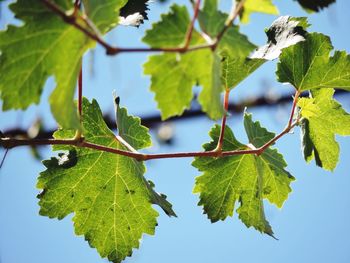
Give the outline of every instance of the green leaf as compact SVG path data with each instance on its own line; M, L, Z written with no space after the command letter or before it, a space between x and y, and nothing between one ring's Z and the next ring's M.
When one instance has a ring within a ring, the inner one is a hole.
M232 89L236 87L239 83L245 79L259 67L267 61L263 59L240 58L232 58L224 53L222 55L223 57L221 67L222 65L222 81L226 87Z
M147 30L145 35L142 40L142 41L146 43L152 47L163 47L161 48L181 46L181 44L184 44L188 25L190 21L190 18L186 6L180 6L175 4L170 7L170 12L166 14L161 14L161 21L153 24L151 29Z
M147 127L141 125L141 120L139 117L135 117L128 115L126 108L121 108L118 102L116 106L116 115L118 134L128 143L135 149L143 149L152 146L151 137L149 131Z
M198 85L202 86L202 90L197 98L203 109L211 118L216 119L220 118L223 114L223 110L221 102L221 95L223 88L221 81L220 53L224 51L232 57L246 57L255 47L245 36L240 34L237 27L231 27L225 34L216 51L209 49L203 49L190 52L183 54L165 54L150 56L144 67L144 73L151 76L151 89L155 94L155 99L161 112L162 119L182 114L184 110L190 108L193 95L192 89L194 85ZM172 5L170 13L163 15L161 21L153 25L152 29L147 31L143 41L153 47L172 47L181 46L185 41L188 26L190 23L190 17L186 8L176 5ZM227 15L217 10L217 0L206 0L199 16L199 21L203 31L208 32L208 34L215 34L221 29L226 19ZM191 42L191 46L203 44L207 42L194 30ZM166 32L166 37L161 37L161 33ZM219 16L225 19L216 20ZM211 6L216 8L213 13ZM207 24L211 27L206 28Z
M309 25L305 17L300 17L296 18L288 16L281 16L273 22L269 29L265 29L266 34L268 38L267 44L258 48L250 57L251 58L271 60L275 59L279 57L283 49L296 44L300 42L305 40L306 29Z
M322 89L312 91L312 97L308 98L301 98L298 103L298 105L301 109L301 116L304 118L301 125L302 133L302 143L304 156L306 161L310 161L315 158L316 164L321 167L327 170L333 170L335 169L339 159L340 148L335 139L335 135L350 136L350 116L337 101L333 99L334 89Z
M291 191L289 184L295 179L285 170L286 164L281 154L274 149L268 148L264 153L258 156L248 154L217 158L205 157L196 157L192 165L204 174L196 178L196 185L194 189L194 193L200 193L200 199L199 205L203 205L204 211L212 222L223 220L228 216L232 216L236 202L240 206L236 211L244 224L248 227L252 226L259 231L273 236L273 232L265 216L264 212L263 199L266 199L280 208ZM269 132L260 126L259 122L253 122L250 114L245 114L244 124L251 146L258 148L274 137L274 134ZM237 140L229 127L226 126L223 147L223 151L243 150L248 148ZM216 125L210 132L210 135L213 140L203 146L206 152L215 149L217 144L220 132L220 126Z
M129 0L83 0L84 8L87 14L91 21L93 21L95 25L103 34L109 31L115 27L118 23L119 17L119 11Z
M313 34L308 34L305 41L284 50L280 58L276 73L278 78L278 81L291 84L297 89L301 91L322 88L339 88L350 91L350 56L344 51L335 51L332 57L330 57L330 52L334 49L328 36L318 33L311 33Z
M197 84L203 85L203 89L198 98L203 110L207 112L211 118L217 119L221 117L223 112L220 100L220 95L222 88L220 81L220 67L218 67L220 59L209 50L200 50L183 54L165 54L150 56L148 61L144 66L144 73L151 76L151 89L155 94L155 98L161 111L162 120L173 116L182 114L184 110L189 108L193 97L192 87ZM162 21L153 25L152 29L147 31L143 41L154 47L162 45L165 47L174 47L184 43L188 25L190 20L186 7L181 7L177 5L173 5L169 14L162 15ZM194 31L191 43L196 44L204 43L197 32ZM167 38L159 38L160 32L167 31Z
M33 0L19 0L10 6L16 17L25 23L20 27L9 25L6 31L0 32L0 72L0 91L3 102L3 110L18 109L25 109L33 103L39 103L41 94L46 81L50 76L54 76L57 84L49 99L52 113L61 127L76 129L80 126L76 108L73 102L78 73L80 69L82 55L95 44L78 30L65 22L56 14L49 10L41 1ZM91 18L103 33L109 30L117 21L114 15L124 1L99 1L85 0L84 3ZM55 4L65 10L72 10L73 5L71 0L54 0ZM107 10L107 14L101 15Z
M144 178L145 168L143 162L124 156L92 149L56 146L54 150L70 150L64 154L59 154L59 158L52 158L43 162L47 169L40 174L37 187L44 190L39 196L40 214L53 218L61 219L72 213L76 214L73 218L76 235L84 235L90 246L95 247L102 257L107 257L112 262L120 262L127 256L131 256L133 248L138 248L140 239L143 233L153 235L157 224L156 220L158 213L152 208L152 204L157 204L169 215L175 215L170 204L163 197L154 191L151 184ZM115 135L109 129L103 120L102 113L96 101L89 103L87 99L83 99L83 120L82 127L85 140L92 143L117 149L126 150L116 139ZM145 128L139 124L139 120L127 115L126 110L121 108L118 115L124 122L119 124L119 128L127 138L134 138L138 143L132 146L149 145L149 136L144 136ZM55 138L63 139L70 138L74 130L61 130L55 133ZM134 124L133 129L126 130L122 125L129 127Z
M226 13L221 12L218 8L218 0L205 0L203 8L199 13L198 16L198 21L202 30L208 35L211 37L215 37L222 29L228 16Z
M297 0L302 7L306 9L308 11L313 11L318 12L324 8L329 6L331 4L336 2L336 0L311 0L313 1L307 0Z
M241 22L244 23L248 23L250 14L255 12L269 14L273 15L277 15L280 13L279 12L276 6L272 4L272 0L246 0L244 4L244 6L243 10L241 14Z
M48 77L54 74L57 86L50 97L51 110L54 116L61 126L72 128L79 128L79 124L76 107L73 102L74 91L79 70L81 57L91 43L85 36L73 27L68 25L58 16L49 11L40 1L32 0L20 0L10 6L11 10L15 13L16 17L24 22L23 26L18 27L10 25L7 30L0 33L0 47L1 55L0 70L2 73L0 76L0 85L1 97L3 101L3 110L18 109L26 109L30 104L39 102L43 87ZM64 9L70 9L72 6L72 1L64 0L55 1Z

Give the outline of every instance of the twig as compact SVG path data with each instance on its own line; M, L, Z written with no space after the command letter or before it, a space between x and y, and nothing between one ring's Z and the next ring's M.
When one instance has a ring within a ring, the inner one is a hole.
M239 14L243 7L245 2L245 0L241 0L241 1L236 4L238 5L232 6L232 8L230 14L227 19L225 23L225 25L221 31L219 32L213 45L213 49L215 50L222 38L226 32L230 27Z
M229 113L238 113L243 112L245 108L275 107L281 105L288 103L290 99L293 94L287 94L275 100L273 100L268 97L262 96L255 99L248 100L244 100L238 103L229 103ZM204 117L206 113L199 109L194 109L185 111L183 115L174 117L168 120L173 122L176 121L180 121L192 118ZM141 116L141 124L146 127L153 128L157 127L162 121L160 115L155 114L153 115ZM2 137L15 137L28 138L27 131L26 129L19 127L16 127L4 130ZM116 129L116 124L114 115L110 114L104 114L103 118L105 122L110 129ZM51 138L55 130L44 129L39 131L39 132L35 138L40 139L46 139ZM335 96L349 96L350 93L344 90L336 90ZM306 91L299 96L301 97L309 95Z
M187 152L169 153L149 154L137 153L139 152L126 151L95 144L87 141L83 137L72 139L63 140L53 139L27 139L5 138L0 138L0 143L4 148L9 149L21 146L54 145L70 145L78 147L82 147L121 155L133 158L137 160L144 161L156 159L173 158L202 157L213 157L228 156L248 154L253 154L260 155L268 148L298 124L298 120L291 124L289 119L288 123L284 130L262 146L256 149L252 149L247 146L246 150L223 151L218 152L215 148L213 151L199 152ZM299 92L296 92L291 111L292 120L294 115L295 110L299 96ZM228 98L228 92L225 92L225 98L227 95L226 106ZM221 133L225 133L223 129Z
M200 6L201 2L201 0L197 0L195 5L194 8L194 13L190 24L186 34L185 43L183 47L184 50L188 49L191 41L194 28L194 25L199 13Z
M8 147L5 151L4 155L0 164L0 169L1 169L3 165L7 155L9 151Z
M78 80L78 111L80 119L81 121L82 115L82 105L83 89L83 81L82 83L83 79L82 66L82 62L81 60L81 64Z
M214 42L209 44L199 45L191 47L189 45L193 34L194 24L198 14L201 0L197 0L195 8L193 17L186 35L185 45L181 47L159 48L128 48L116 47L109 44L100 36L100 34L94 26L92 26L92 22L88 20L88 18L84 16L80 16L74 13L71 15L68 14L62 9L57 5L49 0L41 0L47 7L62 18L66 23L70 24L75 27L82 32L87 36L101 45L106 49L106 55L116 55L120 53L127 52L173 52L180 53L191 52L197 50L204 49L208 48L215 49L224 34L234 20L238 15L240 11L243 6L244 0L241 1L236 7L225 24L223 30L219 33ZM83 26L79 23L79 19L89 26L89 29Z
M221 128L217 146L215 150L216 151L220 153L222 152L222 147L224 139L225 130L226 124L227 114L228 116L229 99L230 89L226 88L225 92L224 97L223 107L225 112L224 113L222 120Z
M296 126L298 124L299 120L298 120L293 123L293 120L295 111L300 94L300 91L297 90L295 93L293 100L293 102L290 115L287 126L285 128L281 133L276 136L264 145L256 150L260 151L259 152L258 155L259 155L267 148L273 144L280 138L284 135L290 132L290 130Z
M94 40L103 46L107 51L107 54L109 49L111 51L115 49L115 48L111 46L107 43L94 32L92 32L84 27L79 23L78 22L78 16L75 14L69 15L62 9L57 5L49 0L42 0L43 3L50 9L62 18L65 22L74 26L85 34L85 35Z
M293 120L295 112L295 111L297 104L299 98L301 93L298 89L295 93L293 101L292 108L288 124L289 126L292 125Z
M247 154L261 154L260 148L256 150L247 149L247 150L224 151L220 153L215 151L197 152L188 152L168 153L150 154L136 153L128 151L121 150L92 143L86 141L82 138L78 139L59 140L55 139L24 139L6 138L2 138L0 142L3 147L7 149L11 149L16 147L23 146L54 145L69 145L79 147L87 148L121 155L133 158L137 160L144 161L156 159L175 158L203 157L208 157L229 156Z

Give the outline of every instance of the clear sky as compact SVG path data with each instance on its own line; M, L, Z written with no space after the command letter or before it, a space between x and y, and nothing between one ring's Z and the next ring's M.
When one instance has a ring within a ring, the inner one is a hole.
M301 155L299 129L293 134L286 136L277 143L280 152L284 154L289 170L297 179L292 185L293 192L281 210L266 203L266 215L279 241L247 228L235 217L213 224L202 213L202 208L197 206L198 196L191 194L198 171L190 165L191 159L156 160L147 163L148 170L146 176L155 182L157 191L166 193L179 218L169 218L160 211L159 223L155 236L144 236L139 250L134 250L134 256L124 261L129 263L198 262L204 263L259 262L279 263L310 262L326 263L331 262L350 263L350 176L349 172L350 138L337 138L341 146L341 156L337 169L332 173L324 171L313 164L306 164ZM0 172L0 263L62 263L91 263L106 262L80 237L75 236L70 216L60 221L46 218L38 215L36 179L40 171L44 170L43 165L34 159L27 148L18 148L10 152L3 168ZM97 48L93 55L89 54L84 58L84 95L90 99L96 98L104 111L112 110L112 90L116 90L121 97L121 102L131 113L142 116L157 112L153 96L148 90L150 82L149 78L142 75L142 65L149 54L123 54L117 57L105 57L102 48ZM336 4L319 14L311 14L309 21L312 25L310 31L318 31L330 36L336 49L349 51L350 1L338 0ZM200 150L202 143L209 141L208 134L213 122L204 117L172 123L176 131L173 146L162 146L155 140L152 152ZM232 92L231 100L257 96L267 91L279 95L292 89L275 82L274 72L276 65L272 62L265 65ZM47 98L53 88L53 79L48 82L40 105L31 107L27 113L14 112L0 113L0 129L19 125L26 127L37 116L41 116L49 128L55 125L48 110ZM149 21L139 28L119 28L108 35L108 41L123 46L141 46L140 40L145 29L150 28L152 22L159 20L160 13L168 11L168 5L152 3ZM277 132L284 128L290 104L272 108L247 109L258 119L270 130ZM250 24L241 28L255 44L262 45L266 39L263 29L269 26L276 17L264 15L253 15ZM276 1L282 15L304 16L308 15L292 0ZM245 141L241 114L230 116L228 123L240 140ZM11 15L3 8L0 22L3 29ZM350 112L350 95L337 97ZM45 158L54 155L48 147L40 151ZM229 11L229 1L223 1L222 7ZM187 4L188 1L170 1Z

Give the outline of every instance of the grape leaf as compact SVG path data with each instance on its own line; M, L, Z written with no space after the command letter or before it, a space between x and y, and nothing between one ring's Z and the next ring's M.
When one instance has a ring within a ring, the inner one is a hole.
M227 157L216 158L206 157L196 157L192 165L204 174L196 178L196 185L194 189L194 193L200 193L200 199L199 205L203 205L204 211L212 222L225 219L233 214L235 203L239 203L240 207L236 210L243 223L248 227L252 226L259 231L267 234L273 236L273 232L265 216L264 212L263 199L266 199L277 206L281 207L291 191L290 184L294 179L285 169L286 164L281 154L278 153L276 149L269 148L263 152L260 156L250 155L235 155ZM273 138L274 134L261 127L259 122L254 122L251 115L246 113L244 117L244 126L249 139L250 144L257 148L261 146ZM223 151L228 151L248 149L246 145L241 144L234 136L230 128L226 126L223 147ZM210 131L210 135L213 140L209 143L203 145L206 152L215 149L220 133L220 126L217 125Z
M208 35L211 37L215 37L222 29L227 19L227 14L218 10L218 0L206 0L203 7L200 11L198 15L198 21L202 30Z
M190 52L183 54L165 54L150 56L148 61L144 64L144 73L151 76L151 90L155 93L155 97L163 119L182 114L184 110L189 108L193 97L192 87L199 84L203 88L198 97L199 102L203 109L211 118L216 119L220 118L223 112L220 95L223 90L221 79L220 54L223 50L233 56L238 56L245 57L256 47L248 41L246 37L240 34L237 27L232 27L225 34L216 51L208 49L203 49ZM153 47L175 47L184 44L188 26L190 23L190 17L186 8L176 5L172 5L170 13L162 15L162 20L153 25L152 29L147 31L143 41ZM226 19L227 15L215 10L214 14L210 7L214 6L217 8L217 0L207 0L199 15L199 21L203 31L211 35L216 34L223 26ZM206 41L194 30L190 45L204 44ZM225 19L215 20L219 15ZM206 25L211 25L207 29ZM166 37L162 37L164 32Z
M239 27L237 26L231 25L226 32L219 43L217 50L217 53L225 52L232 57L240 57L244 58L248 56L256 46L249 41L247 37L239 32ZM215 38L217 35L223 28L228 17L228 14L221 12L218 8L218 0L206 0L204 3L203 9L200 10L198 19L202 31L209 35L211 38Z
M281 16L273 22L269 29L265 29L266 34L268 38L268 43L263 46L258 48L250 57L252 59L256 58L261 59L272 60L277 58L280 56L282 49L286 48L295 44L301 41L304 41L306 32L305 30L309 25L307 22L306 18L302 17L296 18L288 16Z
M329 37L319 33L312 33L307 35L306 40L296 45L283 50L276 72L279 82L288 83L292 84L297 89L301 91L322 88L339 88L350 91L350 56L344 51L335 51L332 57L329 56L333 48Z
M326 7L327 7L331 4L336 2L336 0L312 0L314 1L306 0L297 0L301 6L307 10L308 11L313 11L317 12L321 10Z
M61 219L72 213L76 213L73 218L76 235L84 235L91 246L96 248L102 257L107 257L112 262L121 262L126 256L130 256L133 248L138 248L140 239L143 233L153 235L157 224L156 219L158 213L152 208L152 204L157 204L169 215L176 216L170 205L163 196L156 193L149 182L143 176L145 169L144 163L128 157L90 149L61 146L55 146L54 150L69 150L68 154L60 154L58 158L52 158L43 162L47 169L40 174L37 187L44 190L39 196L40 214L53 218ZM90 104L87 99L83 99L83 115L82 130L85 141L114 148L126 150L124 146L120 144L104 122L102 113L95 99ZM137 149L151 143L147 129L141 126L139 119L127 115L127 111L121 108L117 117L122 117L122 122L118 122L119 128L130 144ZM55 138L64 139L70 138L74 134L74 130L60 130L55 133ZM134 128L126 130L123 125ZM133 137L137 140L128 140Z
M7 30L0 33L0 78L0 91L4 110L17 109L25 109L33 103L38 103L45 83L49 76L54 76L57 84L49 99L52 113L60 126L67 128L79 128L79 121L76 108L73 101L77 77L79 72L82 55L95 44L78 30L65 22L56 14L49 10L41 1L33 0L19 0L10 6L16 17L25 23L21 26L8 26ZM102 1L85 0L84 3L88 8L87 12L102 32L108 31L117 19L112 16L121 5L123 1L109 0ZM65 10L71 10L73 5L71 0L56 0L53 2ZM101 16L106 10L110 10L106 16Z
M185 6L180 6L175 4L171 6L169 13L161 15L161 21L153 24L151 29L147 30L142 40L144 42L154 47L170 47L179 46L185 42L185 38L188 24L190 20L189 15Z
M221 65L222 67L222 81L226 87L231 89L234 88L242 81L246 78L258 68L267 61L263 59L240 58L232 58L224 52L222 55L223 56Z
M278 15L280 13L279 12L276 6L272 4L272 0L246 0L242 11L241 14L241 22L244 23L248 23L249 21L249 17L251 13L256 12L274 15Z
M315 159L317 165L327 170L335 170L339 158L340 148L335 139L335 135L350 136L350 116L337 101L333 99L334 89L321 89L312 91L312 97L308 98L301 98L298 103L298 105L301 109L301 116L304 118L301 125L302 135L302 144L304 157L307 162Z
M137 117L129 116L126 109L119 106L119 100L118 103L115 102L116 117L117 123L118 134L128 143L135 149L143 149L151 146L151 139L147 128L141 125L141 119Z

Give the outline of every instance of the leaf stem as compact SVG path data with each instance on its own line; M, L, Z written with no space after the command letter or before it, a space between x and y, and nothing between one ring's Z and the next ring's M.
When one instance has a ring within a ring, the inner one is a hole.
M299 90L298 89L295 93L293 100L291 111L287 126L285 128L281 133L276 136L264 145L256 150L260 151L259 152L258 155L259 155L264 152L264 150L273 144L284 135L290 132L290 130L296 126L298 124L299 120L293 122L295 111L300 94L301 94Z
M80 119L81 122L82 114L82 104L83 88L83 77L82 66L82 62L81 60L81 65L78 80L78 111Z
M293 120L295 112L295 111L299 97L300 97L301 93L299 90L297 90L294 95L292 107L290 116L288 124L289 126L292 125Z
M214 43L212 48L214 51L217 47L222 38L226 32L230 27L234 21L240 13L244 5L245 1L246 0L242 0L235 5L233 4L231 11L227 19L223 28L218 34ZM233 3L235 2L234 0Z
M222 147L224 139L225 130L226 124L227 114L228 116L229 99L230 89L226 88L225 90L223 106L225 112L224 113L222 120L220 134L217 146L214 151L221 153L222 151Z
M194 25L199 13L200 6L201 2L201 0L197 0L195 5L194 8L194 13L190 24L186 34L185 43L183 47L184 50L188 49L191 41L194 28Z

